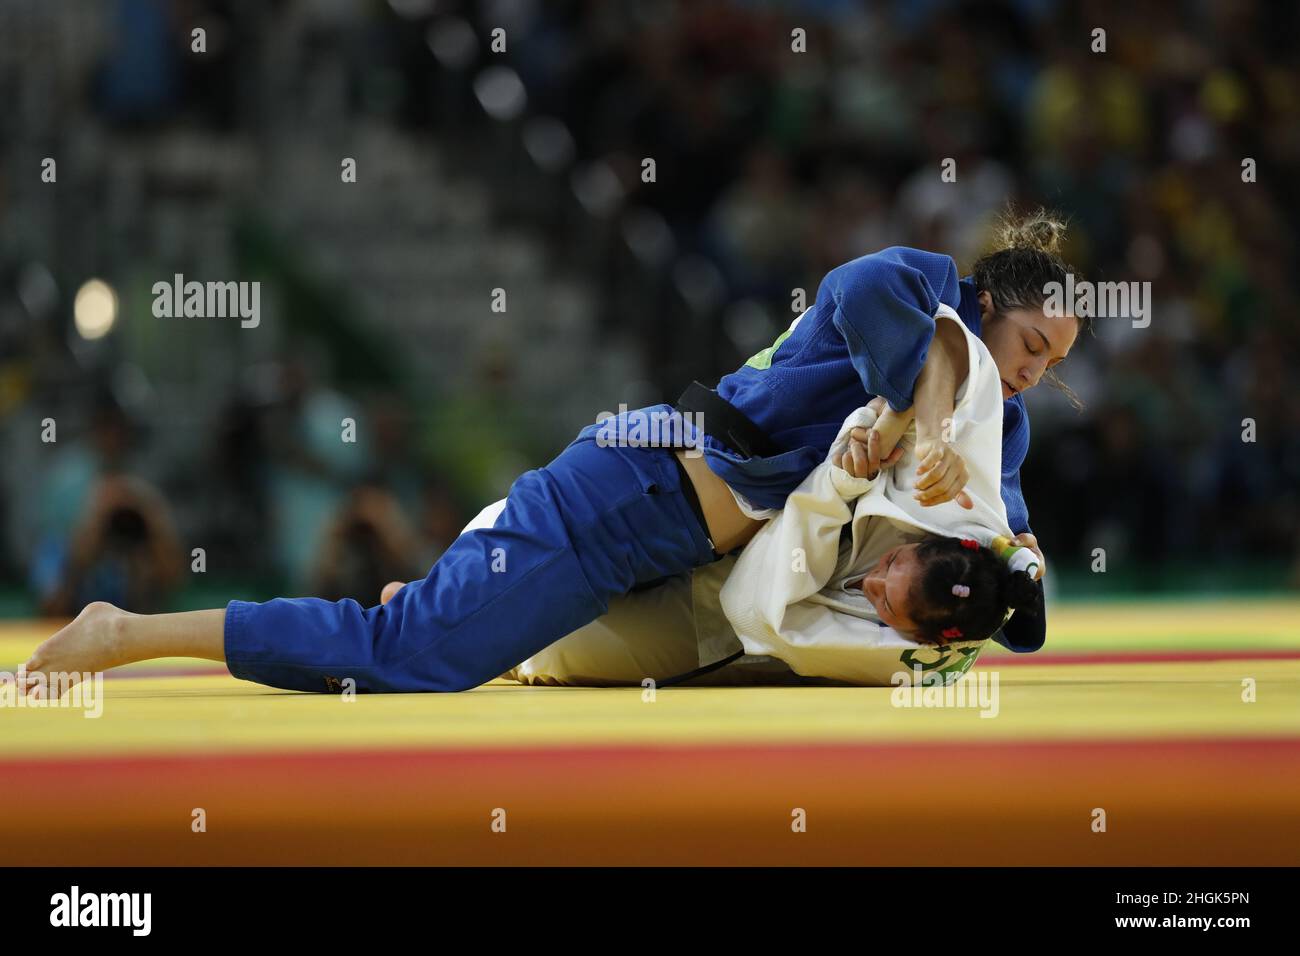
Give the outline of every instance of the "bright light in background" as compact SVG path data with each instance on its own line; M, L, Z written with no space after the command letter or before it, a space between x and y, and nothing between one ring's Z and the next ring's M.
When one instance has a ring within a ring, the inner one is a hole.
M111 330L116 320L118 309L118 298L112 287L98 279L90 279L80 287L76 295L74 305L74 320L77 331L85 340L93 340L101 338Z

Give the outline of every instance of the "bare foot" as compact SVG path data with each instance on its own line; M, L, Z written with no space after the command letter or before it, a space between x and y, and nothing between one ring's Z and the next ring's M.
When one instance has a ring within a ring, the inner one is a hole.
M139 659L130 653L120 624L133 616L105 602L95 602L86 606L76 619L38 646L19 673L26 672L26 684L22 689L33 699L40 699L53 688L59 693L81 681L87 675Z

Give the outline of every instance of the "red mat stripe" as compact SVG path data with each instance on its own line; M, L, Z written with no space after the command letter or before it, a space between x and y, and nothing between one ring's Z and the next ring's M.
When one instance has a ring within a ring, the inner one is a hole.
M818 760L834 763L863 759L899 759L923 750L925 761L952 761L995 758L1081 760L1154 752L1173 757L1211 758L1231 755L1234 759L1294 762L1270 767L1275 771L1300 771L1300 737L1271 739L1249 738L1143 738L1108 741L1082 740L946 743L915 741L895 744L687 745L602 745L559 747L443 747L358 750L264 751L255 753L163 754L0 759L0 767L12 772L47 771L55 767L73 772L140 774L179 764L201 763L205 768L241 772L271 765L287 773L295 763L304 771L341 761L383 764L425 764L451 762L466 766L477 763L532 762L547 764L671 758L705 762L735 756L762 758L776 763L793 758Z

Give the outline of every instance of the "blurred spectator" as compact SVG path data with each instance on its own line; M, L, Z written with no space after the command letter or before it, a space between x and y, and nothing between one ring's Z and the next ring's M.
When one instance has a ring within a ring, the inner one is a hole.
M329 600L351 598L367 606L374 604L383 586L394 580L406 581L423 576L427 569L420 570L418 562L418 545L395 497L385 489L365 484L354 490L343 506L326 527L312 580L311 593Z
M183 559L171 511L160 492L149 483L126 473L125 467L132 440L132 425L116 403L103 399L95 414L88 443L77 442L63 454L50 473L39 511L45 518L31 569L31 581L43 613L62 616L74 614L90 601L103 600L135 612L159 611L179 582L183 568Z
M280 369L280 391L278 400L263 418L264 441L270 453L269 485L270 519L278 565L286 571L292 589L308 589L311 573L332 515L343 499L347 487L365 472L371 443L366 425L355 404L341 393L324 385L305 359L297 356L286 359Z

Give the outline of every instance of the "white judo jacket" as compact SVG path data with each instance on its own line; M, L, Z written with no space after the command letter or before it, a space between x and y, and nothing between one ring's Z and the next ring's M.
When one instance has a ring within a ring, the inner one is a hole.
M999 372L985 345L967 329L953 310L941 305L936 321L953 320L966 336L970 372L956 393L951 440L967 464L969 479L965 489L975 506L968 511L953 501L926 508L914 499L916 481L915 428L903 437L904 456L873 480L854 478L833 463L845 447L852 427L871 427L876 417L871 408L860 408L846 420L826 460L789 496L783 509L756 534L732 566L720 591L720 605L734 637L720 628L700 626L701 662L715 661L734 652L737 637L749 660L755 657L777 658L798 674L873 686L890 685L893 674L918 667L952 677L969 669L984 641L959 641L938 647L920 644L883 625L859 585L866 572L892 547L931 535L973 538L986 545L997 535L1011 535L1000 491L1003 402Z

